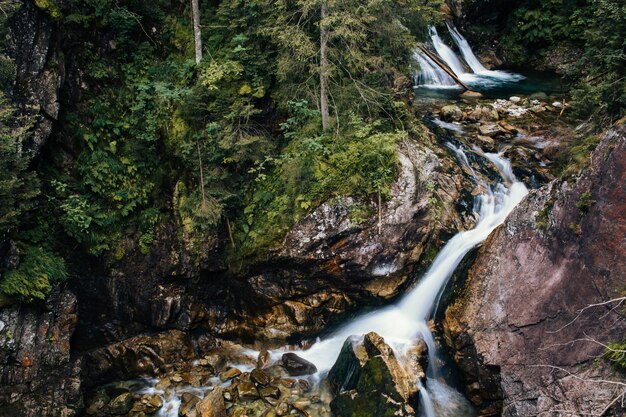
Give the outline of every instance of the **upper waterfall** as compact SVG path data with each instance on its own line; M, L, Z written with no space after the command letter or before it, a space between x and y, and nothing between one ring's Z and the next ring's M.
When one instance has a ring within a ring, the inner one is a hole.
M526 78L522 75L504 71L487 69L475 54L468 42L453 25L447 23L447 27L451 37L460 52L461 57L442 40L435 27L429 27L431 45L442 60L458 78L473 88L489 88L496 87L504 83L516 82ZM450 76L427 56L418 50L414 55L420 67L420 71L414 77L417 86L434 87L447 87L458 86Z

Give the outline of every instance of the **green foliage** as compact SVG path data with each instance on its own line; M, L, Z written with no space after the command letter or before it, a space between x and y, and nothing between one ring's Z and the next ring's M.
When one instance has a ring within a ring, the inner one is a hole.
M623 372L626 372L626 342L620 343L609 343L605 349L605 357L614 364L616 368Z
M562 45L567 49L580 51L580 56L573 57L566 65L568 79L574 87L573 94L574 114L580 118L591 118L599 125L618 119L626 114L626 20L626 4L620 0L577 0L573 1L551 0L545 1L525 0L518 3L508 18L506 34L498 36L509 61L521 65L527 65L532 58L556 50Z
M587 212L595 202L592 198L591 192L587 191L583 193L582 193L579 199L576 203L576 206L583 214Z
M66 279L68 276L64 260L55 253L51 251L35 246L27 246L23 245L21 248L20 264L16 269L8 270L0 280L0 292L7 296L14 297L20 301L29 302L36 300L44 300L51 290L54 285Z
M383 199L389 196L390 186L397 172L396 143L406 137L406 132L387 132L377 123L367 123L355 115L338 136L318 133L314 136L309 136L314 130L310 124L317 126L316 114L301 106L296 106L295 111L299 116L294 115L283 126L293 139L279 157L264 161L252 170L257 176L257 180L250 192L251 198L247 200L242 215L235 224L235 235L238 249L232 260L234 264L251 255L260 255L281 239L289 228L321 203L330 198L351 195L358 197L364 201L356 206L351 215L359 222L364 222L371 212L365 200L380 193Z
M563 177L570 177L576 175L590 163L590 156L592 152L597 146L600 140L600 135L591 135L589 136L577 136L569 143L565 147L560 153L557 161L559 168L559 175Z
M28 164L30 160L30 154L24 150L24 143L29 135L28 131L30 124L27 120L16 118L16 111L6 100L4 93L0 92L0 236L4 237L6 233L18 226L21 216L33 207L33 199L39 192L39 186L37 176L32 172L28 171Z

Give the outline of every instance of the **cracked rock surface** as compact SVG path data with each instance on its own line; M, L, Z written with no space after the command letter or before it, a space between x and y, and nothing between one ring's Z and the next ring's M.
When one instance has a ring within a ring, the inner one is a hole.
M556 181L530 194L508 219L485 243L468 273L464 294L447 310L444 326L447 340L464 375L471 400L487 415L526 416L560 412L566 415L600 414L616 396L616 385L588 381L592 379L620 380L608 362L601 360L604 348L594 341L608 343L621 340L626 330L626 323L621 310L610 304L586 308L621 296L626 286L626 222L623 215L626 209L626 136L624 127L609 131L591 157L590 164L573 183ZM579 203L590 196L591 203L586 205Z

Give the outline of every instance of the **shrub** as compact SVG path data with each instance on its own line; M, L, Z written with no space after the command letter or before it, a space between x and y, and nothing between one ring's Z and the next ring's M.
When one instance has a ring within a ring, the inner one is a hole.
M43 300L47 297L54 285L66 279L68 275L64 260L55 253L46 249L39 247L22 245L21 250L22 253L20 265L15 269L7 271L4 276L0 281L0 292L7 296L15 298L20 301L30 302L36 300Z

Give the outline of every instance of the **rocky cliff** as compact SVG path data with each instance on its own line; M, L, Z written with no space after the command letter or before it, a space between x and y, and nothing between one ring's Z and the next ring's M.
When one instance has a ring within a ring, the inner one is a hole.
M56 291L43 306L17 306L0 310L0 415L32 417L49 416L73 416L82 405L82 398L80 374L80 363L72 357L70 339L77 323L76 306L76 297L69 291Z
M626 196L626 129L622 126L608 132L591 156L589 165L575 182L556 181L532 193L512 214L505 224L494 233L483 246L468 273L464 295L446 311L445 324L446 339L464 376L471 399L486 415L526 416L556 413L571 415L602 415L623 390L623 381L602 358L605 344L621 340L626 330L623 306L611 300L624 296L626 285L626 223L624 219Z

